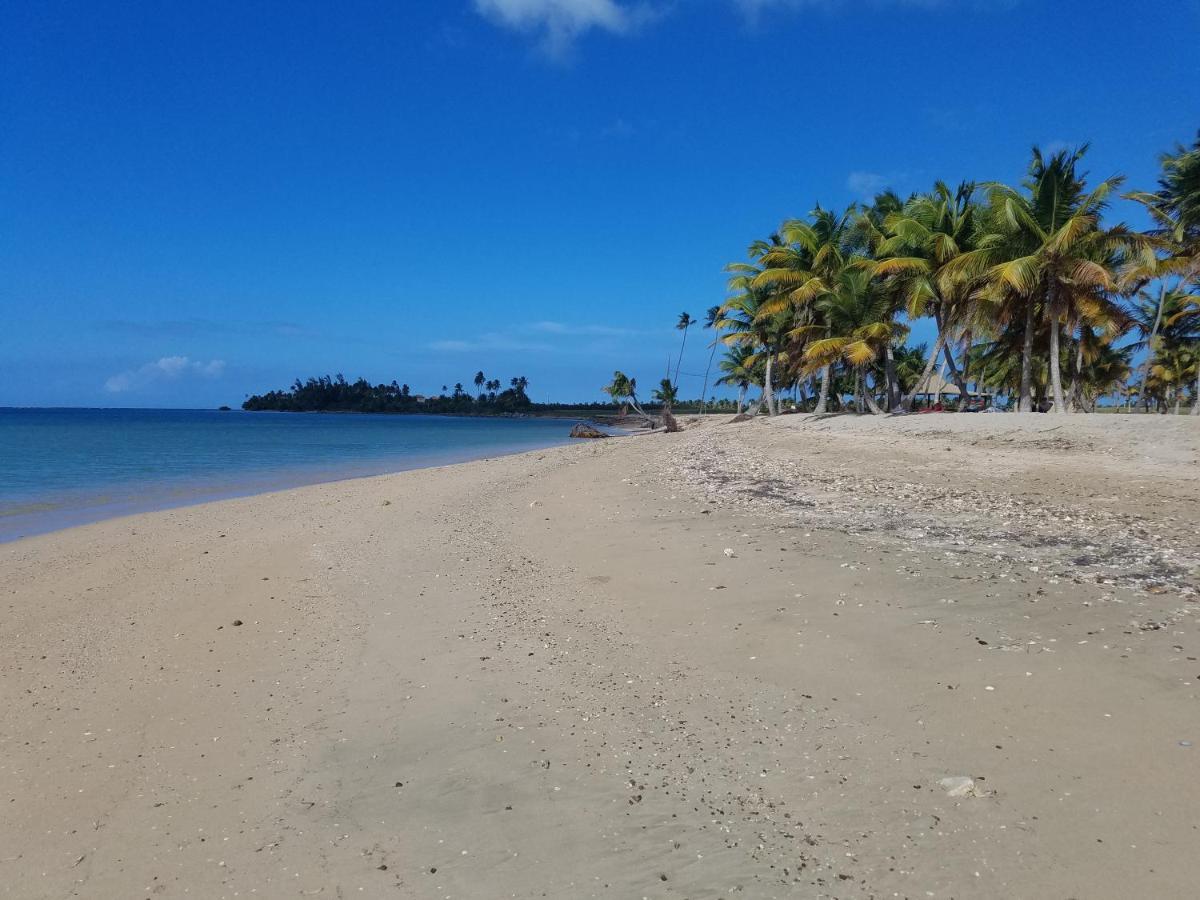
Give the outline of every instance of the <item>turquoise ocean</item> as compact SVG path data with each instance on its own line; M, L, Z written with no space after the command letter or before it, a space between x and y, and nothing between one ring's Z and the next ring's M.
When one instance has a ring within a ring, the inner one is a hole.
M8 409L0 409L0 542L116 516L329 481L453 463L569 443L570 420L402 415L257 413L192 410L104 409Z

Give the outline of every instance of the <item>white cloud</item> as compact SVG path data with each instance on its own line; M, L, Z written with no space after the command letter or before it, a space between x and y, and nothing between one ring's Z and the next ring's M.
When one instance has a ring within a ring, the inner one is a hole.
M560 57L568 52L576 38L592 29L617 34L627 34L652 15L648 7L631 5L613 0L474 0L475 8L480 14L499 25L515 30L536 35L543 50L551 56Z
M1009 8L1020 0L732 0L734 5L751 25L757 24L764 13L774 10L802 10L807 9L830 12L849 7L869 8L906 7L931 10L944 8L963 7L980 10Z
M211 360L207 362L192 360L185 356L172 356L161 358L137 368L118 373L108 378L105 383L105 389L111 393L123 393L146 388L160 382L173 381L186 377L218 378L223 372L226 364L223 360Z
M846 181L847 188L859 198L865 200L872 200L875 195L890 186L890 180L887 176L877 173L862 171L854 171L849 174Z
M633 33L641 26L661 18L677 5L677 0L472 0L476 12L501 27L535 36L541 48L550 57L561 58L568 55L577 38L592 30L621 35ZM759 25L766 14L806 11L833 13L845 10L900 8L924 10L961 9L986 12L1010 10L1023 0L726 0L751 27Z
M575 324L544 320L537 322L518 324L504 331L489 332L465 338L440 339L429 343L428 348L437 352L454 353L500 351L550 353L576 353L583 346L607 346L613 339L629 337L647 333L633 329L597 324ZM561 340L567 338L592 339L583 343L579 340Z
M546 343L529 341L513 335L497 333L485 333L469 340L451 339L434 341L429 344L430 349L439 352L454 353L499 351L522 352L543 352L555 349Z

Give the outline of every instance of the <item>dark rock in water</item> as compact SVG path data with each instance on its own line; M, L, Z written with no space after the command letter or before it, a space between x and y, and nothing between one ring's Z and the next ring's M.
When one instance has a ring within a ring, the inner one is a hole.
M575 438L584 438L588 439L603 438L609 437L609 435L586 423L578 423L572 429L570 433L570 437Z

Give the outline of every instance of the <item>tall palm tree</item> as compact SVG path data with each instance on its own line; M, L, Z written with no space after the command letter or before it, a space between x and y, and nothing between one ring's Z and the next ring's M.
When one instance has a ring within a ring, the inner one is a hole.
M990 185L984 230L976 249L960 255L949 264L951 276L970 279L983 275L984 284L975 297L992 308L985 315L1002 324L1024 319L1019 410L1032 411L1032 359L1035 334L1040 324L1049 329L1047 356L1055 413L1068 412L1062 384L1060 351L1064 323L1072 329L1086 317L1098 297L1117 291L1123 257L1138 249L1138 237L1123 227L1103 228L1100 219L1122 178L1110 178L1089 191L1079 164L1088 149L1086 145L1073 151L1062 151L1047 158L1035 146L1022 191L1000 184Z
M482 392L483 387L486 381L484 373L480 369L475 375L473 380L478 392Z
M681 348L675 371L674 383L678 385L679 376L684 349L686 346L686 342L688 330L696 321L686 311L681 313L675 327L683 333Z
M706 410L707 389L712 366L717 347L720 342L717 324L720 318L720 306L713 305L707 309L702 328L714 330L714 338L710 345L710 355L705 374L701 397L701 414Z

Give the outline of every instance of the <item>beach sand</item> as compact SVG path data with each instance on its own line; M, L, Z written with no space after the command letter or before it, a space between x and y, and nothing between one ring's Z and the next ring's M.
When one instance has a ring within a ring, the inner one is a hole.
M729 426L714 417L682 433L613 439L455 466L331 484L119 519L0 546L4 614L0 631L0 892L18 898L298 897L1059 898L1195 897L1200 878L1200 635L1197 628L1200 420L1146 416L937 416L888 419L792 416Z

